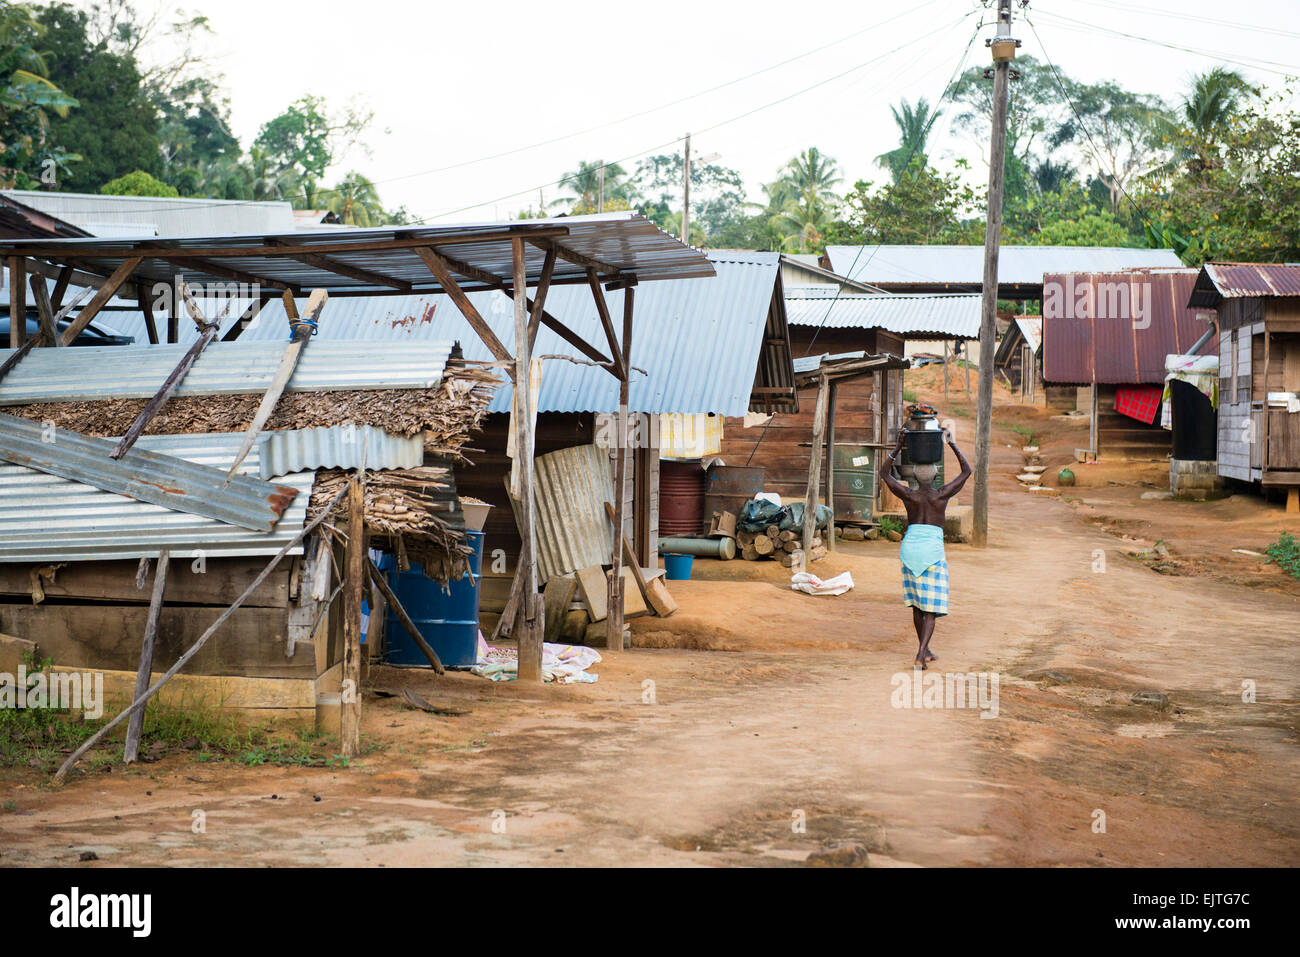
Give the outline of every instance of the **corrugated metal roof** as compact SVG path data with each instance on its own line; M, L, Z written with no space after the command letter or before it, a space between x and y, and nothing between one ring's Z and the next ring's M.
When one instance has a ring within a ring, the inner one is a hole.
M1164 381L1166 355L1187 352L1204 334L1208 326L1198 310L1186 305L1198 273L1191 269L1045 275L1043 333L1044 381L1051 383L1157 384ZM1134 307L1141 296L1141 311Z
M785 300L788 322L793 325L833 328L881 328L908 337L937 335L949 338L978 338L981 303L978 295L875 295L841 294L837 297L834 287L802 287L787 290Z
M410 469L420 467L424 460L424 438L419 434L409 437L388 433L374 426L343 426L276 431L262 434L258 441L261 463L261 476L266 479L276 475L322 468Z
M1300 296L1300 264L1205 263L1198 277L1189 304L1194 307L1215 306L1224 298L1286 297Z
M119 460L110 457L117 442L64 430L48 430L42 423L0 413L0 460L28 467L161 506L214 519L253 530L270 531L296 493L294 489L239 475L229 477L224 473L177 458L134 447Z
M260 202L186 198L125 196L37 191L5 190L2 195L77 226L96 237L130 237L232 235L285 231L295 229L294 210L289 202Z
M184 344L155 346L48 348L32 350L0 383L0 406L37 402L82 401L109 398L151 398L188 349ZM309 342L287 387L287 392L433 388L438 384L453 344L443 339L404 343L329 339ZM264 392L275 376L287 338L282 318L273 341L214 342L204 350L179 385L176 395L212 395L255 394ZM1 362L14 350L0 350Z
M883 245L879 246L828 246L826 252L832 271L857 280L883 286L944 285L982 286L984 249L974 245ZM1177 267L1183 265L1173 251L1116 247L1081 247L1002 245L999 254L999 285L1041 285L1045 273L1082 272L1110 272L1147 267Z
M710 253L715 277L664 281L638 286L635 295L632 364L648 374L633 373L630 388L630 410L651 413L710 413L742 417L748 408L780 260L778 253ZM412 345L427 340L460 340L467 359L491 362L493 358L449 298L439 294L403 297L359 297L329 302L314 347L337 335ZM616 412L619 404L619 381L601 369L550 359L544 365L538 411L571 412ZM606 341L589 288L562 285L549 290L545 308L576 333L604 350ZM468 296L506 348L514 350L513 301L500 292L475 292ZM244 343L268 337L282 338L287 327L282 304L273 300L238 341ZM535 355L583 356L546 326L540 328ZM509 383L498 389L489 410L508 413L512 394ZM623 292L605 293L611 314L620 325Z
M537 457L535 473L536 513L536 545L540 579L544 581L553 576L563 575L608 561L613 547L613 528L604 511L604 503L614 503L609 451L593 444L564 449Z
M297 535L303 526L315 472L296 473L278 478L278 482L299 491L271 533L261 533L129 498L20 466L0 464L0 562L33 562L154 558L162 548L170 549L174 558L274 555ZM226 471L233 462L243 436L242 432L200 435L143 436L136 447ZM260 475L259 453L255 447L239 468L242 475ZM290 554L302 554L301 545Z
M1041 316L1034 317L1024 316L1018 316L1014 321L1024 339L1030 346L1033 352L1037 355L1042 343L1043 320Z
M554 283L585 282L588 265L597 261L606 280L612 275L604 267L648 281L710 276L714 271L702 253L682 243L634 211L583 216L439 226L296 230L291 225L279 233L166 237L154 239L81 239L0 241L0 255L27 256L57 264L74 262L84 270L108 276L130 259L143 258L130 279L134 283L173 282L179 277L204 286L229 286L231 270L269 290L281 284L302 289L324 289L332 295L387 295L441 291L439 284L415 247L439 246L439 254L457 259L458 284L467 291L513 281L512 243L525 238L526 273L531 284L540 277L546 257L545 242L553 242L575 256L558 258L553 273ZM487 273L487 282L467 277ZM343 270L329 269L320 256Z

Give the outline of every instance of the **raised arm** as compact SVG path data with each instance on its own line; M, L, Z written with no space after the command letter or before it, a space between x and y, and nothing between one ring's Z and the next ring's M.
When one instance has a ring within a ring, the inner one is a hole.
M893 449L887 455L881 467L881 478L889 489L901 500L910 501L914 494L907 484L902 482L893 475L895 461L901 449L905 438L906 430L900 429L898 435L897 441Z
M940 489L940 497L946 500L956 495L966 483L973 473L970 464L956 444L951 431L947 433L948 444L954 453L961 467L961 471L959 475Z

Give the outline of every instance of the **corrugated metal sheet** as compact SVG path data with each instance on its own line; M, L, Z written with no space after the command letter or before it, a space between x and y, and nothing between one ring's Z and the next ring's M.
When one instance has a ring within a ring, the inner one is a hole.
M609 451L593 444L565 449L536 458L535 486L536 508L536 545L540 579L544 582L551 576L561 575L609 561L612 555L613 528L604 511L604 503L615 503Z
M982 246L964 245L883 245L879 246L828 246L826 252L832 271L857 280L883 286L934 285L982 286L984 250ZM999 284L1041 285L1045 273L1084 272L1111 272L1148 267L1180 267L1182 263L1173 251L1116 247L1079 247L1002 245L999 255Z
M549 219L436 226L295 230L291 223L283 232L116 240L107 238L0 242L0 255L27 255L57 263L75 260L86 269L106 275L141 252L148 253L133 275L133 281L148 285L184 276L187 282L228 286L230 279L204 270L205 254L224 268L251 276L270 289L276 282L303 289L325 289L333 295L394 295L394 282L414 293L441 291L424 260L409 246L375 248L383 243L445 244L464 239L446 252L473 269L491 274L495 282L512 281L512 239L533 233L543 238L551 237L583 262L595 261L635 275L642 281L712 276L713 271L703 254L677 240L634 211ZM308 248L351 271L349 276L265 247ZM586 267L561 257L552 274L557 282L585 281ZM533 282L542 274L546 251L530 243L525 246L527 275ZM466 289L483 288L483 284L467 279L461 285ZM238 251L239 255L211 255L216 250ZM381 276L384 282L358 274L358 270Z
M648 374L633 373L630 388L630 410L651 413L710 413L741 417L747 412L779 266L779 253L710 253L716 277L646 283L636 289L632 364ZM400 343L402 348L427 340L460 340L467 360L492 361L491 355L447 296L429 295L404 297L360 297L330 301L314 348L335 336ZM557 359L545 361L538 410L560 412L613 412L618 410L619 384L615 378L602 370ZM550 289L545 308L589 342L605 350L605 338L589 288L564 285ZM508 349L514 349L513 301L500 292L469 293L472 303ZM282 303L273 300L238 341L244 343L268 337L282 338L286 324ZM543 325L534 354L582 357L573 347ZM498 389L490 408L494 412L509 412L512 392L508 382ZM622 291L606 293L610 311L621 330Z
M296 220L290 202L264 202L124 196L54 192L10 190L3 195L81 228L96 237L128 237L234 235L294 230Z
M1042 342L1043 320L1041 316L1034 317L1026 316L1016 317L1014 321L1024 339L1030 346L1035 355L1039 352Z
M1166 355L1187 352L1208 329L1200 311L1186 305L1198 273L1192 269L1083 274L1047 274L1045 278L1043 336L1044 380L1049 383L1157 384L1164 381ZM1140 294L1146 315L1138 315L1133 303ZM1087 301L1096 304L1091 308L1081 308ZM1128 307L1121 294L1128 290ZM1062 291L1059 296L1052 294L1053 287Z
M117 440L90 437L66 430L49 431L39 422L0 414L0 460L28 467L167 508L207 517L256 531L270 531L296 493L291 487L278 486L240 474L228 479L226 473L145 449L133 448L119 460L110 457Z
M107 398L150 398L185 354L186 345L50 348L32 350L0 383L0 406L37 402L80 401ZM387 342L324 339L309 342L285 391L291 392L433 388L439 383L452 347L451 341ZM215 342L206 348L179 385L176 395L211 395L256 394L264 392L275 376L287 338L283 325L274 328L275 340ZM13 351L0 350L0 362Z
M21 466L0 464L0 562L44 562L122 559L156 556L161 548L171 549L174 558L219 557L272 555L288 544L304 525L314 471L281 476L277 482L299 491L271 533L261 533L128 498ZM233 461L243 436L242 432L202 435L144 436L136 447L176 457L225 472ZM242 475L260 475L259 452L255 447L239 468ZM290 554L302 554L301 545Z
M879 295L841 294L837 297L834 287L805 287L787 291L784 301L789 325L834 328L879 328L908 337L978 338L981 303L978 295Z
M1223 298L1285 297L1300 296L1300 265L1276 264L1206 263L1198 277L1190 301L1192 307L1214 307Z
M264 480L276 475L323 468L366 469L373 470L418 468L424 463L424 440L420 433L410 437L388 433L374 426L345 426L276 431L263 434L258 441L261 463L260 473Z

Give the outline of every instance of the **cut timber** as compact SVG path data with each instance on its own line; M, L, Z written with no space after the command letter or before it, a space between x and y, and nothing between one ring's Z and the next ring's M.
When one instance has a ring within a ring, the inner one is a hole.
M368 559L364 518L364 491L360 477L354 473L348 483L347 538L343 570L343 661L341 711L341 752L346 759L356 757L360 750L361 699L361 641L362 596L367 576L366 565Z
M34 564L0 563L0 596L21 596L30 601L32 594L32 575L39 572L41 588L47 598L107 601L140 604L150 601L150 593L137 588L135 579L137 567L136 560L119 561L88 561L38 567ZM240 558L207 558L201 572L195 572L193 562L177 560L169 575L168 594L170 603L226 607L237 598L257 576L264 564L256 559ZM247 607L287 607L289 574L286 569L267 579L243 605Z
M637 585L632 569L625 565L622 569L622 584L623 618L628 619L643 616L649 614L650 610ZM606 577L612 578L614 572L610 571Z
M793 531L783 531L779 533L778 540L784 544L796 541L799 539L799 535Z
M154 583L143 640L137 679L131 700L135 700L145 693L151 682L152 670L157 633L170 561L169 550L162 549L155 565ZM132 713L128 721L124 751L124 763L134 763L138 756L138 748L144 720L144 708Z
M741 553L741 557L747 561L757 561L762 557L751 543L750 544L743 547Z
M237 676L206 676L181 674L169 681L158 693L157 700L165 707L197 711L207 709L230 711L281 709L314 709L317 694L315 678L274 679ZM133 672L112 670L106 671L56 666L52 670L56 673L104 674L104 698L115 705L128 703L134 699L133 693L137 675ZM152 672L151 683L161 677L161 672Z
M778 539L781 531L778 525L769 525L765 530L764 534L769 539L774 542Z
M775 549L774 539L766 535L759 535L755 537L752 547L758 555L762 556L771 555Z
M780 558L780 563L787 568L795 567L803 562L804 554L802 550L796 550L795 552L782 554Z
M620 529L618 533L626 568L631 573L643 600L659 617L668 617L676 611L678 606L657 574L648 580L641 568L631 545ZM619 528L613 507L608 503L604 503L607 516L614 525L615 529Z
M547 580L544 591L544 641L554 643L559 640L564 629L574 593L578 586L576 579L568 576L554 576Z
M607 577L602 565L595 565L579 570L575 574L579 592L587 609L592 622L601 622L608 616L607 589Z

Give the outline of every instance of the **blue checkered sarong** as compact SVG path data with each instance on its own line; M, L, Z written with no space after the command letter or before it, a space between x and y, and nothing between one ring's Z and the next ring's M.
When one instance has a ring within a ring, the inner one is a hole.
M948 615L949 580L947 560L940 560L930 566L919 575L914 574L904 563L902 567L903 588L906 606L912 606L924 612L931 612L941 616Z

